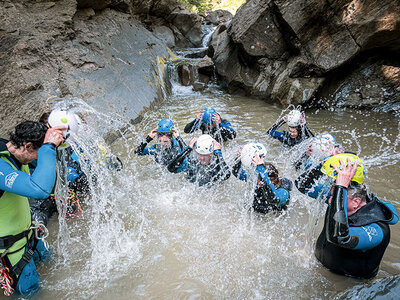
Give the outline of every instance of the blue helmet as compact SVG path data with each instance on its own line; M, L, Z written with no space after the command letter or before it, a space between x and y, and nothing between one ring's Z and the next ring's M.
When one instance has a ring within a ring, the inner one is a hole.
M207 125L211 125L213 122L212 117L213 119L213 116L216 112L214 108L206 108L203 110L201 122L207 124Z
M173 120L167 119L163 119L159 121L158 126L157 132L164 133L173 133L174 131L174 125L172 121Z

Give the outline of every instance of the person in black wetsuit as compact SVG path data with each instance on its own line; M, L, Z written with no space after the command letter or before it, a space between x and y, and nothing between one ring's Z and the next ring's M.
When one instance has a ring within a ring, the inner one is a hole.
M253 209L259 213L267 213L270 211L279 211L286 210L289 203L290 196L290 192L293 186L292 181L287 178L281 178L275 166L270 163L264 163L264 157L266 153L265 147L259 143L249 143L242 149L237 154L239 158L233 167L232 172L234 176L241 180L246 181L248 180L248 175L246 170L242 168L242 161L244 162L247 168L254 167L258 175L257 182L257 186L254 192Z
M171 172L176 172L176 170L181 169L186 173L186 178L191 182L197 182L198 186L211 185L225 180L230 177L230 170L225 161L222 155L221 149L221 145L209 135L203 135L198 138L193 138L188 147L171 162L168 166L168 170Z
M147 136L145 141L140 144L135 151L136 154L141 155L153 155L157 163L164 165L168 165L172 160L186 148L186 144L180 136L173 123L171 119L163 119L158 123L158 127L152 130L148 136ZM153 145L149 147L145 147L157 136L158 143ZM186 162L180 167L173 171L175 173L181 172L184 169Z
M379 266L390 239L390 230L389 226L398 223L398 214L392 204L381 200L374 194L368 194L367 187L363 184L364 174L362 161L354 155L344 154L339 154L328 159L323 166L324 173L335 180L327 197L328 206L325 217L324 227L317 241L315 253L317 259L327 268L336 273L359 278L372 278L378 273Z
M296 145L309 138L314 136L308 127L305 120L304 116L300 111L296 110L292 110L289 114L278 120L271 128L267 130L267 134L271 136L272 138L277 139L286 147L290 148ZM276 131L285 123L287 123L289 127L289 131Z
M201 130L203 134L208 134L212 136L218 143L236 138L236 132L233 128L231 124L226 119L222 119L220 115L216 112L214 108L205 108L204 110L196 115L195 119L186 125L184 129L184 133L192 133L197 130Z

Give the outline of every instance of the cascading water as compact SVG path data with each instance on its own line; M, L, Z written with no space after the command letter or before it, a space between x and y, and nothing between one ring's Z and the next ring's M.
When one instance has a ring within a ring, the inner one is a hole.
M213 34L216 28L216 26L212 25L204 25L203 23L202 28L203 36L202 43L202 47L208 47L209 44L211 40Z
M224 143L223 154L228 164L233 165L239 147L251 141L262 142L268 150L267 159L276 165L281 175L294 180L298 174L293 170L292 161L300 152L284 150L277 141L266 137L266 131L281 114L281 109L259 100L227 95L216 89L208 89L206 93L192 92L191 87L182 87L176 77L172 77L172 96L145 114L142 122L134 126L127 120L115 117L106 111L98 112L80 100L69 101L69 105L87 121L86 130L71 138L71 145L87 163L82 165L90 180L91 195L81 200L84 213L78 220L65 221L61 213L49 223L51 236L50 243L53 248L53 260L39 267L43 287L35 299L72 298L120 299L179 298L255 299L308 298L331 298L343 290L359 284L359 280L335 275L319 265L313 255L313 244L321 229L321 222L316 225L324 212L324 204L303 195L294 188L288 210L280 214L257 215L249 211L255 181L242 182L233 177L221 184L210 188L196 186L186 181L183 174L172 174L148 156L137 156L133 151L161 118L171 118L187 143L200 133L184 134L182 129L202 108L211 106L232 124L238 133L236 140ZM359 153L368 167L367 180L373 192L392 201L399 211L398 193L399 161L399 122L397 118L387 119L388 114L345 109L338 111L313 110L307 112L308 125L314 133L331 132L347 150ZM400 270L398 249L400 245L399 229L392 227L392 238L377 278L398 274ZM106 145L99 133L124 127L121 137L110 146ZM107 167L104 149L122 159L124 167L120 172ZM59 179L56 190L59 210L64 210L60 199L65 199L67 190Z

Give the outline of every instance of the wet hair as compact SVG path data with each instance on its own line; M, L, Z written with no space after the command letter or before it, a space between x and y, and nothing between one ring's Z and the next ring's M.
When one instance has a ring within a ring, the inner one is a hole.
M43 113L39 119L39 122L45 124L45 126L48 122L48 120L50 113L50 112L47 112Z
M271 163L265 162L264 165L265 168L271 181L274 185L279 185L281 180L280 181L279 173L275 166Z
M355 198L359 198L363 201L361 202L366 202L368 193L367 194L367 189L365 185L363 184L359 184L355 182L352 181L349 186L347 190L348 194L348 197L351 199Z
M29 142L33 143L33 149L37 149L41 147L44 141L45 135L48 128L42 123L31 121L26 121L19 124L15 127L15 132L10 134L10 142L18 148Z

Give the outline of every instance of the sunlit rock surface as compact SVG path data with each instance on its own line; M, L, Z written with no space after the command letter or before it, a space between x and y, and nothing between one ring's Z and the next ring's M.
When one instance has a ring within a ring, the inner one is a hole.
M337 97L336 102L331 99L329 103L350 106L373 106L380 105L388 100L387 94L393 95L389 101L399 102L396 78L400 45L400 6L397 0L340 1L296 0L248 0L238 11L230 23L226 32L220 29L213 37L210 46L216 64L217 72L227 84L229 90L234 91L240 88L250 95L258 96L271 101L278 101L284 104L303 104L311 101L315 104L324 104L328 97L327 88L334 96L336 90L345 85L351 85L350 98ZM356 76L350 69L367 68L370 63L365 59L366 65L360 64L360 57L375 57L370 76ZM377 86L376 90L364 88L372 79ZM386 96L377 99L377 88L384 92ZM258 79L254 79L254 71ZM381 62L384 57L385 65Z

